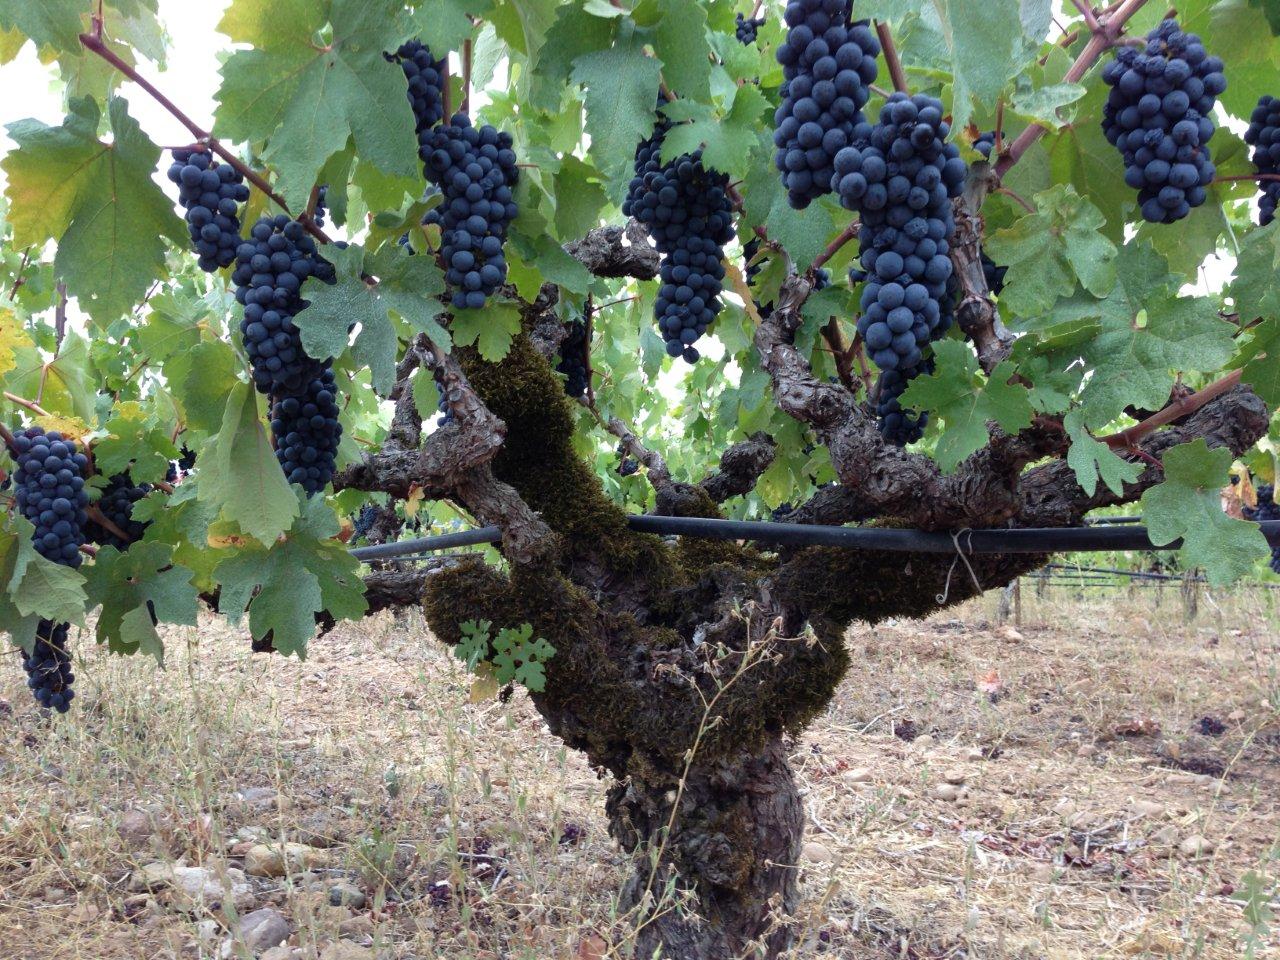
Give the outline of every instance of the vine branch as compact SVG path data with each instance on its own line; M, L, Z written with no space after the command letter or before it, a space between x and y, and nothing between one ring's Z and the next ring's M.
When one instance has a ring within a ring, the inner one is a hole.
M909 90L904 69L899 56L888 24L876 20L875 28L880 41L887 68L896 91L905 93Z
M1175 401L1141 422L1114 434L1099 438L1113 450L1132 450L1143 439L1159 428L1174 422L1197 411L1208 403L1231 390L1241 382L1242 370L1236 370L1197 392Z

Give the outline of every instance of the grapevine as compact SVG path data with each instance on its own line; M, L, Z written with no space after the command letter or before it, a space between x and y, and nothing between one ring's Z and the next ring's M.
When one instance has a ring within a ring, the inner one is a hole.
M237 248L241 241L238 206L249 198L249 191L240 173L228 164L218 164L204 150L176 149L172 151L173 162L167 170L168 179L179 186L179 203L183 207L191 241L198 255L198 265L208 273L229 266L235 259Z
M121 551L126 550L130 544L141 539L145 531L147 524L134 520L132 515L133 505L145 497L153 488L148 484L134 484L127 472L113 475L95 505L108 521L127 536L123 539L116 533L90 518L85 525L85 539L96 544L112 546Z
M572 398L580 398L586 393L588 385L588 371L587 352L588 348L587 321L589 314L582 319L573 321L566 325L567 333L560 346L560 357L556 370L566 377L565 386L565 394Z
M1269 95L1262 95L1252 113L1249 125L1244 135L1245 142L1254 148L1251 158L1259 174L1275 175L1280 173L1280 100ZM1280 202L1280 180L1270 179L1261 183L1261 197L1259 203L1259 224L1263 226L1270 224L1274 220L1277 207Z
M850 24L849 0L794 0L786 7L787 38L775 54L784 71L783 99L775 114L775 162L786 186L790 205L801 210L814 200L834 189L834 159L840 150L856 143L868 133L862 110L869 97L869 85L875 81L880 45L866 21Z
M1217 95L1227 88L1221 59L1207 55L1199 36L1184 33L1174 20L1164 20L1148 34L1145 47L1122 46L1101 74L1104 81L1111 88L1104 109L1102 123L1105 137L1121 151L1125 166L1125 183L1136 190L1143 218L1153 223L1171 223L1186 217L1192 209L1203 204L1216 171L1207 145L1215 130L1212 115Z

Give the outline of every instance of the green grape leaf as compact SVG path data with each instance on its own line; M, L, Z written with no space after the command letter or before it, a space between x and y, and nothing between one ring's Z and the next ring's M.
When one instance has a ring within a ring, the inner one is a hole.
M0 163L8 177L9 216L16 246L39 245L52 238L58 241L54 268L85 311L101 327L118 318L141 299L152 282L165 274L164 237L185 243L185 233L170 201L152 179L161 153L129 114L125 100L116 97L109 100L108 115L112 138L108 144L98 139L99 109L91 99L73 100L64 125L52 128L36 120L21 120L6 127L18 147Z
M305 351L313 357L341 357L347 349L350 327L360 325L351 352L356 363L370 371L374 389L384 397L393 386L398 340L392 314L401 316L445 347L449 337L435 319L442 307L433 297L443 291L443 279L438 268L429 257L413 257L395 244L387 248L379 258L367 258L362 247L355 245L325 251L336 270L336 283L329 285L312 276L303 285L302 294L311 304L296 317ZM385 276L377 283L366 282L362 277L368 259L370 269L385 268Z
M473 31L472 16L482 20L491 12L494 0L431 0L431 2L419 4L410 16L413 36L431 47L434 56L439 57L446 51L459 49L465 39L471 37Z
M386 174L411 178L417 174L414 125L401 70L383 59L383 51L396 49L404 31L399 15L401 4L388 0L290 0L264 5L253 0L234 0L218 28L233 40L253 48L234 52L223 65L215 132L232 140L268 142L262 157L278 171L280 192L294 209L301 209L326 162L353 138L360 158ZM314 35L327 24L332 28L332 37L322 45L313 42Z
M620 185L632 161L636 144L652 134L660 71L659 62L645 54L643 39L627 24L622 24L613 46L583 54L574 60L572 80L585 87L586 129L591 139L589 151L596 167Z
M478 664L489 657L491 621L485 620L477 621L469 620L458 624L461 638L453 650L454 655L466 664L469 670L474 670Z
M1269 318L1254 328L1246 345L1250 352L1242 370L1242 381L1250 386L1268 405L1273 407L1280 403L1280 364L1275 359L1280 356L1280 318Z
M138 652L152 656L163 666L163 643L151 618L152 610L158 622L196 626L198 590L191 584L193 572L173 563L173 546L156 542L138 542L122 553L110 546L100 548L93 565L86 567L86 588L91 606L102 605L95 628L98 642L107 644L110 652L129 655Z
M1247 323L1258 317L1280 318L1280 285L1274 281L1280 270L1280 222L1274 222L1250 233L1243 242L1235 266L1235 275L1230 288L1230 294L1236 305L1243 323Z
M572 74L574 61L580 56L609 47L616 27L615 19L598 16L579 4L564 4L557 8L556 19L547 32L545 41L531 52L533 80L530 97L531 105L550 111L557 108Z
M0 0L0 28L16 30L34 41L38 47L48 46L63 52L79 53L82 49L79 40L79 34L87 24L88 6L78 0Z
M598 181L598 173L591 167L574 156L565 157L554 179L556 204L554 223L557 236L565 241L578 239L600 223L602 211L608 200L607 192Z
M1222 585L1251 572L1257 560L1270 554L1267 542L1255 524L1228 517L1222 510L1219 491L1228 483L1232 454L1225 448L1210 449L1203 438L1165 450L1163 456L1164 482L1145 491L1140 501L1151 541L1160 547L1182 538L1183 544L1179 552L1188 566L1203 566L1211 584Z
M298 502L277 461L259 417L257 396L249 385L238 382L228 396L219 432L207 449L201 451L197 480L200 499L216 506L221 517L238 525L243 532L264 544L271 544L290 527L298 512Z
M1038 212L1027 215L1011 226L998 231L987 242L987 251L994 260L1009 267L1000 304L1023 316L1036 316L1048 312L1058 300L1075 292L1078 283L1096 296L1106 296L1115 282L1116 246L1100 232L1105 222L1101 213L1092 203L1080 197L1068 186L1058 186L1036 196Z
M987 381L983 378L976 358L968 345L958 340L943 340L934 345L936 372L914 379L901 398L902 406L931 411L946 424L934 455L944 472L951 472L970 454L986 446L989 439L987 421L995 421L1005 432L1013 433L1030 425L1034 414L1025 385L1010 382L1014 366L1006 360L996 367Z
M518 307L510 302L491 299L483 308L454 310L451 328L456 343L463 346L475 345L487 361L496 362L505 356L512 341L521 328L521 316Z
M234 550L213 571L221 586L220 609L236 624L247 609L252 637L261 641L269 631L275 650L305 658L307 643L315 632L316 615L326 611L336 619L355 619L367 610L358 563L334 537L340 529L336 517L321 498L307 498L289 535L267 547L255 544Z
M770 238L781 245L800 270L805 270L824 249L829 239L835 232L830 206L822 202L813 203L805 210L795 210L788 203L787 194L774 164L771 135L764 133L759 135L752 165L746 177L744 219L748 224L764 226ZM739 224L745 233L745 224Z
M36 551L31 541L35 531L31 523L12 511L7 517L6 527L0 528L0 582L5 588L0 594L0 630L11 632L17 642L24 643L33 637L36 623L40 618L58 622L82 622L87 601L83 578L77 571L46 559Z
M703 146L703 162L710 168L737 178L745 176L752 147L758 140L762 117L770 106L755 85L744 85L735 89L732 106L724 116L715 116L705 107L700 109L689 101L679 101L667 110L674 117L684 117L693 109L699 113L691 122L678 124L669 130L662 147L662 159L667 162L683 154L692 152Z
M114 405L111 416L104 425L107 435L94 444L95 468L99 474L109 477L117 473L129 472L134 483L153 483L164 479L172 460L177 459L178 453L165 426L157 423L148 411L138 401L122 401Z
M236 383L242 366L231 347L221 340L200 342L181 356L185 373L180 379L171 379L170 384L182 406L187 425L192 428L210 433L216 433L222 421L227 399ZM166 375L170 372L171 364L165 364Z
M942 22L944 39L950 48L954 71L954 125L960 127L967 123L971 110L971 101L986 104L995 102L1002 92L1007 81L1018 72L1026 55L1023 49L1021 32L1009 26L1019 21L1019 0L985 0L979 3L968 0L939 0L935 4Z
M1141 464L1126 461L1113 452L1107 445L1093 438L1085 427L1081 413L1077 410L1069 413L1064 419L1064 427L1072 442L1067 453L1067 462L1074 472L1078 484L1090 496L1094 495L1099 477L1113 493L1122 494L1124 483L1136 481L1144 469Z
M671 89L679 91L681 95L693 98L710 97L711 52L706 33L707 16L705 7L696 0L657 0L657 16L653 43L657 56L662 62L664 79Z

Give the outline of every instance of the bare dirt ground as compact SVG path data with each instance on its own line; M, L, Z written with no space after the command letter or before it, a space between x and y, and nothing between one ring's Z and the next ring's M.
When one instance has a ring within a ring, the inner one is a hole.
M243 635L213 622L167 632L166 665L110 657L86 636L76 639L79 698L67 718L42 718L24 689L19 664L7 661L0 675L0 955L3 960L247 957L365 960L425 958L598 960L627 954L613 900L627 863L607 835L601 811L605 784L547 733L525 698L470 704L468 677L412 616L347 625L315 644L308 662L251 654ZM929 621L853 629L848 637L857 667L828 713L795 744L794 759L809 814L797 956L875 960L1280 957L1274 912L1280 909L1280 640L1274 594L1263 590L1201 597L1198 619L1187 624L1177 590L1034 592L1026 589L1021 627L993 625L994 596Z

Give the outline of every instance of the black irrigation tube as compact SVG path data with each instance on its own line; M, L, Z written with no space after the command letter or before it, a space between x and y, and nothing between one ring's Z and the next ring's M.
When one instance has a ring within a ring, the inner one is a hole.
M954 534L901 529L807 525L717 519L630 515L627 523L633 530L655 534L689 536L713 539L746 540L789 546L820 546L894 552L980 555L984 554L1094 552L1133 550L1174 550L1181 546L1180 539L1159 547L1151 542L1145 527L1111 525L1075 528L1036 528L967 530ZM450 547L499 543L502 535L497 527L491 526L471 530L350 550L357 560L387 559L426 553ZM1280 521L1269 521L1258 524L1271 546L1280 546Z

